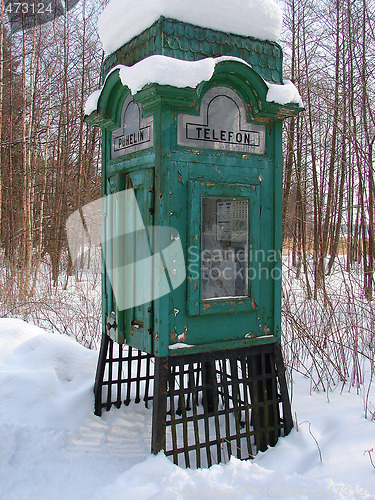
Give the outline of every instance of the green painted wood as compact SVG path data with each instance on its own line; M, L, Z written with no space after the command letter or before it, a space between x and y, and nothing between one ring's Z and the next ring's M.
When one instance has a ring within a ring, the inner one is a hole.
M178 230L187 263L194 264L198 257L198 274L200 273L201 217L202 196L223 197L238 197L249 200L249 262L258 274L249 280L249 298L241 298L210 301L210 306L200 298L201 277L188 268L186 281L170 293L135 311L116 312L120 320L114 340L123 342L160 357L276 342L280 339L281 311L281 281L277 273L280 269L281 232L282 152L281 119L301 111L296 104L284 106L266 102L267 87L261 75L246 65L232 61L225 61L217 65L210 81L201 83L196 89L179 89L169 86L149 85L134 96L135 101L141 103L144 116L153 116L154 140L152 147L114 159L110 158L111 132L119 127L122 105L129 93L127 87L120 85L117 70L106 80L97 111L88 118L89 123L103 127L103 195L123 188L123 179L131 179L138 189L138 200L145 223L157 226L169 226ZM178 113L198 116L202 100L207 92L215 86L223 86L235 91L245 105L248 121L266 125L266 150L264 155L180 146L177 143ZM114 306L111 289L104 275L103 300L103 318L108 318ZM176 341L195 346L189 349L168 349ZM148 326L131 333L133 319ZM152 219L149 210L153 201ZM108 223L109 232L112 226Z
M250 37L227 33L186 23L161 16L155 23L115 52L106 58L103 65L103 80L113 66L120 64L131 65L152 54L160 54L179 59L195 61L208 57L217 57L223 55L229 55L241 58L247 62L266 80L275 83L282 83L282 49L276 42L260 40Z
M152 353L153 349L153 306L152 302L147 302L126 310L122 312L118 312L119 315L124 314L125 318L125 339L126 343L144 352ZM153 225L153 200L151 197L153 190L154 174L152 169L143 169L130 173L126 177L126 185L124 182L124 187L134 189L135 195L146 231L148 234L148 228ZM152 243L147 236L148 244L148 249L141 248L145 243L144 233L138 231L129 238L125 238L125 242L130 244L132 248L124 249L120 249L125 253L131 254L133 261L137 260L137 256L147 250L152 254ZM130 277L129 282L125 283L126 289L126 294L131 295L137 292L137 287L144 285L137 283L137 276ZM150 276L149 288L152 286L152 277Z
M275 264L275 271L276 275L274 281L274 330L277 332L281 332L281 313L282 291L282 123L279 121L275 123L275 176L274 180L275 192L275 223L275 249L277 256Z
M228 349L234 349L243 347L256 346L267 344L273 344L279 341L276 336L267 336L269 337L261 338L257 337L250 339L244 339L235 341L217 342L205 344L197 345L193 345L189 347L181 347L177 349L169 349L169 356L176 356L190 354L194 354L200 352L222 351Z

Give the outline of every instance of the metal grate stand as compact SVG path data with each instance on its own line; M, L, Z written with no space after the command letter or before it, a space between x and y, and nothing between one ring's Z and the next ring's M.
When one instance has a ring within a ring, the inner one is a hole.
M172 457L174 463L188 467L205 467L228 460L233 455L240 459L252 458L257 452L266 450L268 446L274 446L280 435L287 435L292 427L291 412L279 344L253 347L156 359L155 393L160 401L157 410L154 406L153 436L152 451L156 453L163 449L166 455Z
M265 451L268 446L274 446L280 435L288 435L293 425L290 404L285 376L285 370L279 343L228 350L167 357L153 357L134 348L116 344L105 334L102 341L95 384L95 414L100 416L103 409L108 410L114 405L119 408L122 403L129 404L132 399L138 403L142 398L146 405L153 399L152 432L151 451L155 454L162 450L177 464L188 467L209 467L215 463L226 462L232 454L241 460L251 458L259 451Z
M153 356L126 345L121 345L114 342L108 335L104 333L102 339L99 355L94 389L95 399L95 414L101 416L103 409L109 411L113 404L118 408L123 404L128 405L132 399L138 404L143 398L147 408L149 402L153 397L154 361Z

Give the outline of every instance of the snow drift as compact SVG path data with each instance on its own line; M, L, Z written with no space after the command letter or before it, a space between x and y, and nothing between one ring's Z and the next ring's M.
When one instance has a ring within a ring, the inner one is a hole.
M256 456L255 461L240 461L234 458L225 464L215 465L209 469L187 470L174 466L163 454L150 456L151 411L140 404L111 410L100 418L93 415L93 387L97 353L84 348L73 340L60 335L51 334L16 319L0 319L0 425L1 441L0 497L4 500L36 499L41 500L77 500L108 499L115 500L213 498L255 499L262 498L314 499L318 497L325 498L355 499L374 498L375 488L374 471L364 451L374 445L374 423L363 419L361 397L347 391L330 393L329 399L325 393L309 393L309 380L296 376L293 393L295 398L293 408L299 423L288 437L280 439L276 447Z

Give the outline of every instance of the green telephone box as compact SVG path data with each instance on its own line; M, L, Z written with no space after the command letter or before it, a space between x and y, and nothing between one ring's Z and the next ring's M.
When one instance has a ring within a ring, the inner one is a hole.
M86 120L102 129L103 262L103 338L96 383L96 412L134 398L139 402L142 392L146 402L153 398L153 425L152 452L162 449L178 463L181 459L190 467L193 451L196 465L212 464L212 449L218 462L223 460L223 446L241 458L275 443L281 433L287 434L292 426L291 414L280 348L281 306L282 120L301 111L299 103L280 104L269 100L269 84L282 86L282 50L276 43L224 33L161 17L155 24L108 58L103 65L103 84L96 109ZM122 65L133 66L154 53L193 62L208 57L217 57L212 75L192 88L151 82L133 94L121 75ZM120 354L113 354L116 345Z

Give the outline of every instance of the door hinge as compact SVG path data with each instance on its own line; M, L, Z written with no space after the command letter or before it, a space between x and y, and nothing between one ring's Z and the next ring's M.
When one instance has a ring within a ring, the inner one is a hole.
M155 205L154 198L154 193L153 189L149 189L149 212L152 216L154 213L154 209Z
M112 329L116 329L117 325L116 321L115 320L113 324L112 324L109 322L107 322L106 327L108 331Z

